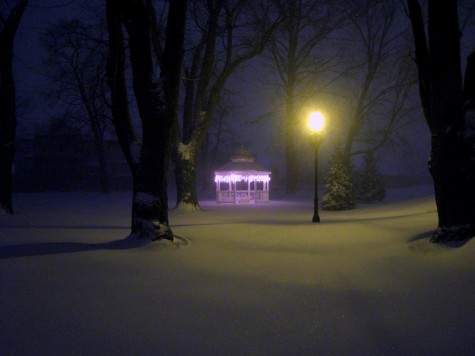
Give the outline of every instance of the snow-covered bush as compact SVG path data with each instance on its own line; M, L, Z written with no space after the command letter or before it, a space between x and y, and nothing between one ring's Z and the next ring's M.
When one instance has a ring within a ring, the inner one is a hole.
M352 169L350 160L345 159L338 149L330 161L330 167L326 177L326 185L327 191L324 195L322 201L322 208L325 210L347 210L355 208L355 199L353 182L351 173Z

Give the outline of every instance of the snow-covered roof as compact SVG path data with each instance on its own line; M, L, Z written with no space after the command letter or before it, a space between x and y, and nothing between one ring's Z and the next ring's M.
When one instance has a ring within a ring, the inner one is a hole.
M265 169L255 162L255 158L250 151L246 149L242 147L237 150L233 156L232 155L230 161L215 171L215 175L222 175L235 173L237 172L258 174L267 175L271 174L270 170Z
M215 171L215 182L235 182L243 180L246 181L254 181L269 182L271 172L262 167L255 162L255 159L250 152L241 147L231 158L231 161L221 167Z
M218 169L217 169L215 173L218 174L225 174L229 172L250 172L248 171L258 172L262 174L270 174L271 172L262 167L255 162L232 162L232 161L227 163Z

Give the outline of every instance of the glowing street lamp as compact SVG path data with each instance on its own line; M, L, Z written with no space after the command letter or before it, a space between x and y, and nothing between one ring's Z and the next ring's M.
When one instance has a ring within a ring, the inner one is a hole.
M314 151L314 171L315 179L314 212L312 222L320 222L320 219L318 211L318 151L323 141L323 137L322 132L324 127L325 121L323 115L319 112L311 112L308 122L308 126L311 131L311 138Z

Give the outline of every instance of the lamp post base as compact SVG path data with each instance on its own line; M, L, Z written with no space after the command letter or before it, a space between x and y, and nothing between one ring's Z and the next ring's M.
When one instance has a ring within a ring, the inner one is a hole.
M312 222L315 223L320 222L320 219L319 215L314 215L312 219Z

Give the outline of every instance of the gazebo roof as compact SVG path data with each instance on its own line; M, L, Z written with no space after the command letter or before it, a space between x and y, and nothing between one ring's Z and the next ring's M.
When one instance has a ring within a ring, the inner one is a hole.
M270 174L270 171L267 170L259 165L255 162L229 162L215 171L217 172L235 172L237 171L242 172L251 171L256 172L260 172Z
M225 174L225 172L251 172L263 174L270 174L271 172L262 167L255 162L255 158L252 156L251 152L242 147L231 157L231 161L222 166L216 170L215 174Z

